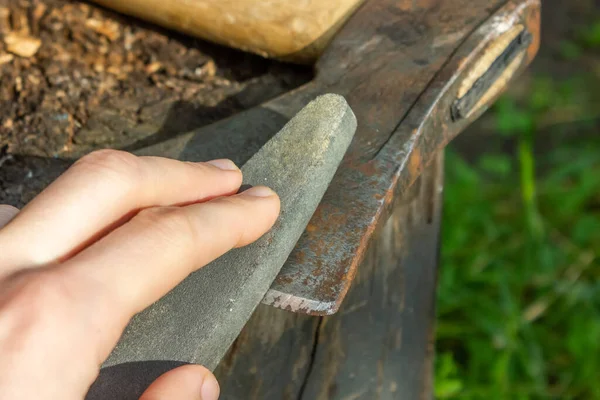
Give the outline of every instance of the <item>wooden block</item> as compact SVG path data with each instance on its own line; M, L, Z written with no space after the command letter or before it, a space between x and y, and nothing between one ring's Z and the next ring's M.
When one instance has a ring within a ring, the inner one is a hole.
M262 55L300 63L312 63L319 56L336 32L363 0L339 0L333 1L311 0L298 1L278 0L265 1L260 0L92 0L97 3L126 14L135 16L172 29L221 44Z

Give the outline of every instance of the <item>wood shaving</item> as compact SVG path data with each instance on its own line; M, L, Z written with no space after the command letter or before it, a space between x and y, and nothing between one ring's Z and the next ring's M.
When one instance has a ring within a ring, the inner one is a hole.
M2 65L11 62L14 58L15 57L11 54L0 54L0 65Z
M115 42L120 36L119 25L114 22L106 20L88 19L85 25L89 28Z
M146 73L151 74L155 73L162 69L163 67L162 63L156 61L151 63L146 66Z
M34 56L38 51L41 45L41 40L33 37L24 35L17 33L10 33L4 36L4 42L5 42L7 51L16 55L22 57L28 58Z
M10 31L10 11L8 8L4 7L0 7L0 33L4 33Z

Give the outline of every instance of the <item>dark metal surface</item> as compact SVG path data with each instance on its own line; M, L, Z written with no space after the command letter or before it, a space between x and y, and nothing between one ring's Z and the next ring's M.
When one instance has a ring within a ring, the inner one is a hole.
M359 125L354 141L343 164L308 227L263 302L289 310L323 315L336 312L355 275L369 241L380 222L384 221L394 198L405 191L430 161L434 153L445 145L484 111L486 107L475 110L466 118L454 122L451 117L451 104L455 101L461 81L501 34L517 24L523 24L532 41L520 48L526 53L518 69L525 68L538 50L540 0L512 1L500 7L497 1L456 1L416 1L417 6L407 6L408 1L368 2L346 26L318 66L320 71L329 73L323 78L327 83L340 78L327 89L345 95L357 116ZM375 25L384 20L382 27Z
M262 302L291 311L322 315L336 313L349 288L373 234L387 217L394 198L405 192L431 160L433 155L481 114L495 99L513 75L519 72L533 59L539 45L539 22L540 0L368 0L337 35L317 64L315 79L302 87L238 115L145 150L144 154L164 155L187 160L204 160L226 156L242 164L304 105L318 94L329 92L344 95L357 117L358 127L353 143L309 225ZM475 89L477 96L470 102L463 118L453 119L451 110L466 79L472 78L486 56L497 50L499 38L514 26L522 26L532 40L514 51L502 49L501 54L514 56L512 63L491 63L484 75L485 86Z

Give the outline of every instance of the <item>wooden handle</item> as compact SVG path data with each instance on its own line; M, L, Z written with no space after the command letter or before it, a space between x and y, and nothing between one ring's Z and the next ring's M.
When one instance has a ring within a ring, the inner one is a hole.
M124 13L144 19L160 25L211 41L268 57L272 57L300 63L313 63L339 28L364 0L174 0L92 0L97 3Z

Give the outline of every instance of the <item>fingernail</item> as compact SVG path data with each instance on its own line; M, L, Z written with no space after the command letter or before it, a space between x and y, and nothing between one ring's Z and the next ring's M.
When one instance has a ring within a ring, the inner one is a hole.
M275 195L275 192L269 188L264 186L255 186L257 187L252 187L242 192L245 196L246 195L257 197L269 197Z
M205 378L202 384L201 391L201 400L218 400L219 395L220 393L220 389L217 381L215 377L209 374Z
M225 170L239 170L239 169L235 164L234 162L228 159L219 159L215 160L207 161L207 163L212 165L220 169Z

